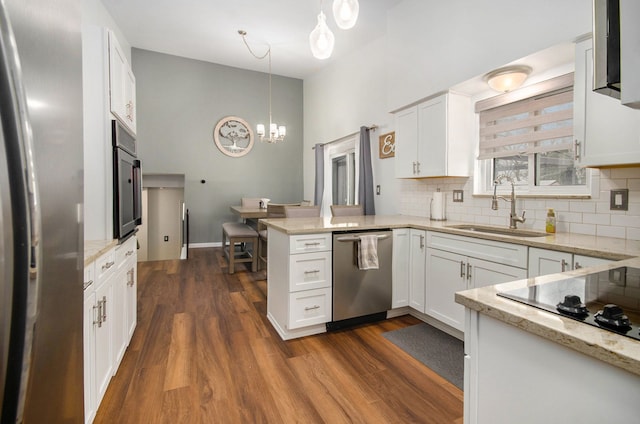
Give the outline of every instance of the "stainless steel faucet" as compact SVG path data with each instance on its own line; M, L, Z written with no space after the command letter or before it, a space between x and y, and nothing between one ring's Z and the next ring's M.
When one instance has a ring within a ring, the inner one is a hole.
M523 210L521 216L518 216L516 212L516 196L515 191L514 182L512 178L506 175L501 175L496 178L494 182L494 193L492 197L492 203L491 210L498 210L498 199L501 199L507 202L510 202L511 209L510 216L510 223L509 228L513 229L517 229L517 222L524 223L526 220L525 215L526 211ZM510 182L511 186L511 193L510 200L502 196L496 196L497 185L502 183L505 179Z

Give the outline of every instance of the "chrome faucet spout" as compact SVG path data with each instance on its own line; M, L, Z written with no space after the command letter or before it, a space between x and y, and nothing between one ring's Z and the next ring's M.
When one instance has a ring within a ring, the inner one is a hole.
M498 199L501 199L505 201L510 202L511 209L510 214L510 221L509 228L513 229L517 229L517 222L524 223L526 220L525 215L526 211L523 210L521 217L516 212L516 200L515 187L513 179L505 175L501 175L495 179L494 184L494 193L492 197L492 201L491 210L498 210ZM511 185L511 194L510 199L505 199L507 198L501 196L497 196L496 193L497 185L501 183L503 179L507 179Z

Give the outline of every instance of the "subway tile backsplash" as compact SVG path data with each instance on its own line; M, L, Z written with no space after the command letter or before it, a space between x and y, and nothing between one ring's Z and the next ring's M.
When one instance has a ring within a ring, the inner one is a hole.
M590 199L542 198L517 198L517 211L526 210L527 221L518 227L544 231L547 208L554 208L556 213L557 231L620 238L632 240L640 240L640 167L619 168L595 170L594 181L594 192L599 193ZM429 206L434 192L438 189L446 193L446 215L448 220L503 226L508 226L510 205L500 200L499 211L491 210L491 200L488 196L473 197L473 177L470 178L443 178L408 180L400 180L400 214L430 217ZM609 204L610 189L629 188L629 204L628 211L612 211ZM454 190L464 190L464 202L455 204L452 200Z

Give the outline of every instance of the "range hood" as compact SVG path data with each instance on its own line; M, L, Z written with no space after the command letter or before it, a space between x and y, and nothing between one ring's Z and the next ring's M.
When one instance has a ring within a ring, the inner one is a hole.
M640 28L635 20L640 14L640 2L636 0L593 0L594 79L593 90L599 93L620 99L623 104L633 108L640 109L640 47L637 41L640 37Z

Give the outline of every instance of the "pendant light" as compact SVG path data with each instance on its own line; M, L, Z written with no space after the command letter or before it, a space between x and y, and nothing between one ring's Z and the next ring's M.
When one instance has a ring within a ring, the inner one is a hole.
M359 5L358 0L334 0L332 8L335 21L338 27L345 30L353 28L357 20L359 11Z
M256 128L256 132L262 142L275 143L283 141L286 135L286 127L272 122L272 110L271 106L272 88L272 79L271 56L271 47L269 46L265 54L261 56L255 54L246 41L246 31L242 30L238 30L238 32L242 37L244 44L252 55L257 59L261 60L268 57L269 74L268 83L269 111L269 133L267 138L265 124L258 124Z
M314 57L318 59L326 59L330 57L334 48L335 38L333 34L327 25L326 21L326 17L321 10L318 16L318 22L316 26L309 36L310 47Z

